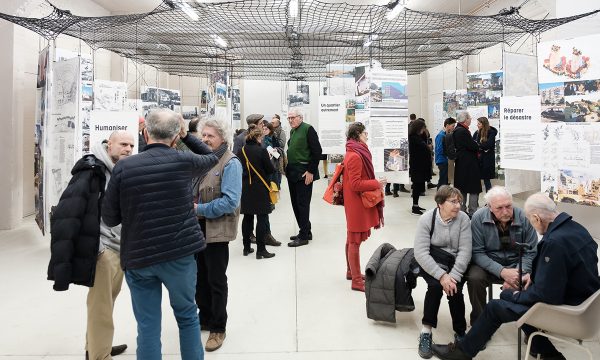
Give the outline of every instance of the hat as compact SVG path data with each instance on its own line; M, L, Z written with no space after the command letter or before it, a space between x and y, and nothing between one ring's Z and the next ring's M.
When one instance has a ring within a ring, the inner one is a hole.
M138 123L144 123L145 121L144 117L143 116L139 116Z
M264 115L262 114L251 114L247 116L246 121L248 125L255 124L257 124L260 120L264 118Z

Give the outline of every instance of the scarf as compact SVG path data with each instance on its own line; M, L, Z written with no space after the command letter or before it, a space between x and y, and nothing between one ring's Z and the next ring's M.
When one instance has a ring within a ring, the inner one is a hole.
M348 139L346 146L346 151L351 151L357 153L361 158L363 164L363 168L367 175L368 179L375 179L374 167L372 161L372 155L368 148L366 144L362 143L353 139ZM379 202L376 206L378 212L379 222L375 227L377 229L384 226L384 218L383 213L384 201Z
M463 123L457 123L457 125L459 125L466 129L469 133L470 134L471 134L470 131L469 127L468 127Z
M211 170L207 171L199 177L192 180L192 186L193 191L194 199L198 199L199 190L199 186L205 177L210 171ZM213 151L213 154L217 156L220 160L227 150L228 148L228 144L224 142L221 146Z

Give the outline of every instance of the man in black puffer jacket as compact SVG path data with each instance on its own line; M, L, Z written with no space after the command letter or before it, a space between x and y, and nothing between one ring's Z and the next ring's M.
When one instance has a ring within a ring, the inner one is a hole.
M191 182L193 178L202 176L217 163L218 159L207 146L193 136L188 136L181 116L171 110L161 109L152 112L148 115L144 132L147 144L144 152L119 161L115 167L106 192L102 208L102 218L109 227L122 223L121 244L121 265L131 292L134 314L138 324L138 338L137 358L142 359L155 359L161 356L160 326L161 320L161 294L163 283L168 290L172 308L178 323L182 359L201 359L203 355L195 296L197 270L194 255L205 247L204 237L200 229L194 210ZM179 137L192 152L181 152L173 148Z

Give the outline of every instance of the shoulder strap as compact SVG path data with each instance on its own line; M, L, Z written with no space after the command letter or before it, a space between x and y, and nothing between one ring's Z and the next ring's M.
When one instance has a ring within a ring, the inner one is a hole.
M433 212L431 224L430 231L429 236L430 234L430 241L431 239L434 231L435 225L435 223L437 211L437 207L436 207Z
M250 185L251 183L251 177L250 170L251 168L263 183L269 192L271 189L264 179L258 172L250 162L245 152L245 147L246 146L242 147L242 152L246 160L246 165L248 169L249 181Z

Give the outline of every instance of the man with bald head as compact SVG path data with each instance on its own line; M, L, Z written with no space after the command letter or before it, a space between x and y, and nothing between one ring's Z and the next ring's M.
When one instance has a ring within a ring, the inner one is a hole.
M98 212L98 200L104 192L116 163L132 154L135 140L132 135L124 131L117 131L112 133L107 141L93 145L91 152L76 163L72 171L73 176L52 214L52 257L49 268L49 278L55 279L55 290L65 290L64 280L90 287L87 298L86 359L108 359L125 351L127 345L112 346L114 332L113 315L114 303L121 289L123 277L119 259L121 236L121 225L110 227L100 219ZM94 254L94 258L86 258L86 254ZM90 264L89 268L81 264ZM65 273L71 278L66 279Z
M557 211L555 203L544 194L538 193L528 197L524 207L526 217L537 232L543 236L537 246L537 253L534 259L531 274L527 274L522 278L523 290L512 287L503 290L499 299L490 301L481 315L464 338L447 345L433 345L432 350L439 359L470 359L476 356L484 347L498 328L504 323L516 321L534 305L539 302L555 305L579 305L599 289L597 244L586 229L575 221L566 213ZM542 359L566 359L546 337L538 336L531 339L531 356L540 355ZM525 325L521 328L527 336L538 329Z
M472 244L472 253L471 264L466 275L469 296L472 307L470 318L471 325L475 322L483 310L486 302L486 288L493 283L504 283L505 287L519 287L519 250L515 244L529 244L528 249L524 253L522 261L523 267L523 274L530 274L536 251L537 237L536 232L527 219L523 210L513 206L512 194L505 188L501 186L495 186L485 194L486 206L476 211L471 220Z
M193 178L203 177L219 161L210 148L194 136L187 133L181 115L167 109L153 110L147 117L144 135L147 145L144 152L119 161L115 167L102 204L102 218L108 226L122 225L122 238L121 265L131 293L134 314L138 323L137 358L147 360L161 359L161 302L163 285L168 289L171 306L178 324L181 359L203 360L203 351L200 339L199 319L195 298L197 274L195 255L206 247L204 236L201 231L194 208L191 183ZM191 151L182 152L174 149L179 137Z

